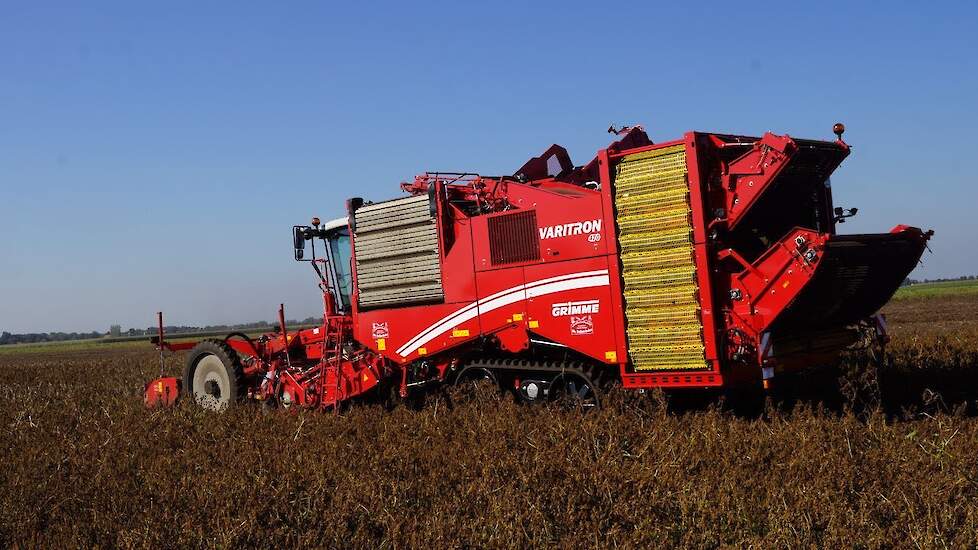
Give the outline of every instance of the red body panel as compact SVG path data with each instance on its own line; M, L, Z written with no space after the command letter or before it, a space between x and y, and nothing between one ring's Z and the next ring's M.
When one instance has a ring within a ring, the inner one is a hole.
M144 403L146 407L151 408L162 406L173 406L177 401L180 395L182 383L179 379L172 377L161 377L146 384L144 388Z

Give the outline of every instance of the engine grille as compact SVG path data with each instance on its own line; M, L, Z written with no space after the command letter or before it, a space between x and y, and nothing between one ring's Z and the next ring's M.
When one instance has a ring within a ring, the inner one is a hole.
M682 145L627 156L617 165L615 177L615 203L625 303L626 328L629 354L635 370L691 370L708 368L705 358L693 246L685 149Z
M491 261L495 265L533 261L540 259L540 247L537 232L537 224L536 213L533 209L494 216L488 219L488 227Z

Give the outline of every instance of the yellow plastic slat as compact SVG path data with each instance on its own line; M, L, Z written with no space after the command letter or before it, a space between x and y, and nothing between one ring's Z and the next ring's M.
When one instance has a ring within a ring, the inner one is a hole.
M629 273L625 280L625 291L647 291L652 294L672 294L674 286L688 284L695 281L695 266L682 266L648 271L636 271Z
M661 307L653 308L628 307L627 312L629 319L636 325L640 323L644 325L653 323L688 324L699 323L699 308L696 303L669 306L665 305Z
M624 288L629 355L636 370L695 370L707 368L704 353L692 232L685 152L683 145L626 156L617 166L615 180L615 196Z
M619 200L616 204L619 216L642 216L653 218L663 212L671 210L678 207L688 207L688 195L685 193L662 193L657 196L649 195L641 195L625 200Z
M619 241L623 253L640 252L644 252L657 249L674 248L685 245L691 245L692 235L688 228L679 228L666 231L660 231L652 233L622 234Z
M622 254L621 259L624 269L631 271L648 271L686 265L692 260L692 252L686 245L669 249L664 249L657 253L638 252Z

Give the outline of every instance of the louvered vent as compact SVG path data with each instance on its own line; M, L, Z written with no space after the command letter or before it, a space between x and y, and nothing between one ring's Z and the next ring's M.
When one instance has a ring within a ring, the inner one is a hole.
M537 232L537 223L535 210L525 210L489 217L488 222L491 260L493 265L497 265L535 261L540 259L540 247Z

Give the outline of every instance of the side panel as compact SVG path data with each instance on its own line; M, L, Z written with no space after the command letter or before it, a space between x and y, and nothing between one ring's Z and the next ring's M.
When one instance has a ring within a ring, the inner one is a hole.
M528 325L530 332L603 362L617 364L617 354L615 350L615 322L613 312L616 303L612 299L607 255L593 258L544 264L526 268Z
M517 207L512 210L472 218L473 230L473 246L476 270L480 271L496 269L513 265L534 265L544 262L561 262L572 259L601 256L608 253L607 237L613 231L603 214L601 193L569 184L551 182L540 186L509 183L509 200ZM529 234L513 232L494 235L489 229L490 220L513 217L532 211L537 227ZM529 241L515 246L515 250L523 250L523 246L539 249L539 255L527 256L525 260L514 255L511 261L500 261L501 255L493 252L506 238Z
M444 350L479 334L478 318L473 303L452 303L423 305L399 308L386 308L359 312L355 319L356 339L371 349L397 363L403 363Z
M481 297L478 308L480 326L483 332L489 334L504 331L512 335L511 340L516 341L522 340L525 345L528 319L526 313L526 281L523 267L513 267L477 273L477 284ZM501 340L506 337L500 335Z
M436 353L477 337L481 333L474 304L477 298L472 246L472 220L452 206L438 203L438 214L431 225L436 229L439 272L446 274L440 282L445 303L436 303L366 309L354 307L354 335L357 340L378 353L397 363L403 363ZM360 263L361 244L358 239L355 243L355 252ZM422 196L428 216L427 198ZM421 204L419 197L408 198ZM417 217L421 218L420 210Z
M711 275L714 270L707 233L707 221L710 217L707 214L709 199L707 195L708 183L705 177L707 160L703 158L704 150L698 140L699 133L689 132L684 136L686 147L686 157L690 195L691 217L693 232L695 262L699 268L697 274L705 359L709 362L712 370L719 375L721 364L720 360L719 339L717 335L717 314L718 310L716 296L717 288Z
M440 216L439 226L448 225L445 229L440 231L442 238L441 243L444 298L447 303L471 302L477 298L473 253L473 219L466 216L453 206L441 204L440 206L449 209L448 215Z
M610 291L612 298L612 309L611 313L615 330L615 357L623 374L628 366L628 345L625 330L624 304L621 271L621 264L618 254L618 237L614 221L616 217L613 181L611 169L612 163L608 150L600 150L597 157L600 182L601 180L602 213L609 226L606 240L608 249L614 251L614 255L610 256L608 264L610 280Z
M557 343L602 362L618 364L624 354L617 353L616 338L622 331L614 316L618 301L612 301L611 267L617 268L617 264L607 251L614 246L614 219L606 217L604 211L605 198L599 190L558 182L544 182L540 186L509 183L509 199L517 209L472 218L474 251L480 299L480 323L484 333L497 335L503 348L514 353L531 338ZM529 218L531 212L535 223L530 233L523 225L506 223L507 233L493 231L503 219L512 218L515 222L522 216ZM525 285L521 295L511 294L518 279ZM511 262L499 260L511 258Z

